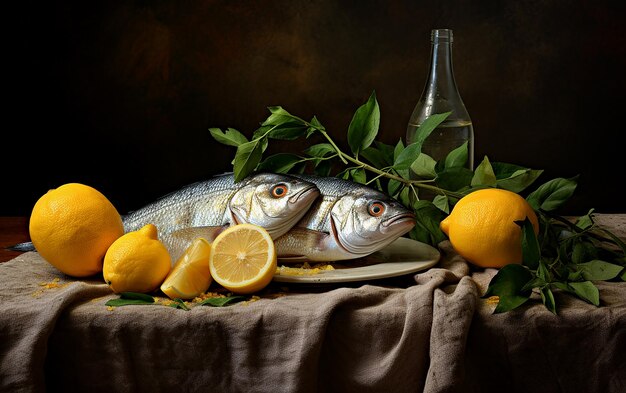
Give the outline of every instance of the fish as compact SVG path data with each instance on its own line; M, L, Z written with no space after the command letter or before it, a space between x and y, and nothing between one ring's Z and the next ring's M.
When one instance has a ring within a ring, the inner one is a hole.
M297 223L285 234L274 240L278 260L285 263L307 261L326 262L361 258L380 250L411 230L416 224L415 214L398 201L386 194L369 186L350 181L332 177L319 177L311 175L294 175L303 180L316 185L321 194L301 220Z
M232 172L213 176L209 179L190 184L159 198L153 202L121 216L125 233L138 230L147 224L154 224L157 228L159 239L166 247L174 264L196 237L203 237L211 243L226 227L238 224L249 223L264 227L274 240L283 235L304 216L321 193L316 185L289 175L263 172L250 175L239 182L235 182ZM37 251L31 242L23 242L8 248L15 251Z
M307 181L286 174L268 173L260 172L251 175L236 183L232 173L217 175L209 179L188 185L164 196L138 210L130 212L122 217L125 233L137 230L147 224L153 224L158 228L159 238L169 251L173 263L180 257L195 238L202 237L211 242L227 227L238 224L249 223L264 227L274 240L288 232L308 211L320 194L318 187Z

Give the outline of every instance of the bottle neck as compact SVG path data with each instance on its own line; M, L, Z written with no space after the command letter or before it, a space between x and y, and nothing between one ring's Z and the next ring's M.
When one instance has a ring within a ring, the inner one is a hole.
M449 99L459 95L456 83L454 76L452 58L452 42L448 39L443 39L433 38L431 46L431 61L426 91L429 95L438 96Z

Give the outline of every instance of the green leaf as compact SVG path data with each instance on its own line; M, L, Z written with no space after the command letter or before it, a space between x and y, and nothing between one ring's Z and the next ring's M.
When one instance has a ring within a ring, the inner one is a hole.
M315 165L314 171L316 175L324 177L328 177L329 176L332 169L332 161L330 160L323 160L325 161L321 161Z
M268 138L280 140L295 140L304 135L307 130L307 126L300 123L290 122L275 126L268 134Z
M410 179L409 174L409 169L397 169L396 171L397 175L403 178L404 179L408 180Z
M413 204L414 212L416 216L416 220L422 228L428 232L430 240L427 244L436 245L442 241L447 239L446 235L440 230L440 222L444 219L446 215L430 201L424 200L420 200Z
M313 117L310 122L310 124L314 126L316 129L324 131L326 130L324 126L322 124L317 118L318 117L314 116Z
M556 305L554 297L552 292L549 287L550 286L546 286L542 288L541 288L540 292L543 304L554 314L556 315L557 314L556 309Z
M575 225L579 228L584 230L589 228L594 225L593 214L594 210L592 207L586 215L580 217L575 221Z
M263 171L281 173L287 173L298 163L303 161L301 157L292 154L286 153L279 153L268 157L262 162L259 164L258 169L259 171Z
M402 170L408 169L411 165L416 159L420 153L421 145L416 143L412 143L402 150L396 157L393 165L395 169Z
M498 162L492 162L491 165L493 169L495 175L497 180L505 179L511 177L515 173L522 170L530 170L530 169L518 165L506 163Z
M247 138L243 134L237 130L233 128L228 128L224 133L218 128L209 128L210 133L215 140L223 144L236 147L244 143L248 142Z
M389 165L386 161L385 157L382 152L378 149L372 146L371 146L360 152L362 157L364 158L377 168L383 168L389 166Z
M469 153L468 152L468 142L466 141L460 146L456 148L449 152L445 159L445 168L452 168L463 167L467 162Z
M410 190L408 187L404 187L401 191L398 197L401 203L405 206L410 206L412 205L411 194Z
M624 267L606 262L601 260L593 260L589 262L581 263L576 265L580 270L584 279L589 281L604 280L610 280L618 276L622 271Z
M357 109L349 125L347 139L352 152L357 155L363 150L370 146L376 137L380 123L380 111L378 103L376 99L375 91L373 91L367 102Z
M392 196L395 196L396 194L400 189L403 185L401 182L393 179L390 179L388 183L388 194Z
M149 302L143 300L135 299L123 299L119 298L117 299L112 299L108 300L105 304L107 306L118 307L132 305L152 305L157 304L153 302L155 301Z
M151 305L155 304L155 299L151 296L143 293L131 292L120 292L120 298L116 299L111 299L105 303L106 306L110 306L117 307L131 305Z
M573 179L557 178L544 183L533 192L528 195L526 199L531 206L536 210L552 211L562 206L573 194L578 183Z
M572 255L571 259L574 264L580 264L597 258L597 250L595 246L591 242L585 241L580 241L575 244L572 251Z
M178 309L183 309L181 310L189 311L190 309L185 303L182 299L177 298L172 300L174 301L168 306L170 307Z
M527 217L522 221L515 221L515 223L521 227L522 233L522 264L534 270L538 268L541 255L539 244L537 240L532 223Z
M295 118L280 106L272 106L267 108L271 114L261 125L264 126L273 126L280 125L285 123L294 122Z
M482 185L494 187L496 186L496 176L493 169L491 163L486 155L482 161L475 170L473 177L471 181L471 186L475 186Z
M396 162L397 159L404 149L405 148L403 143L401 139L400 139L396 145L395 145L393 153L393 158L392 162Z
M570 271L567 277L567 280L570 281L580 281L580 280L582 277L582 271L578 270L579 271Z
M306 167L307 162L303 160L295 164L293 168L289 171L289 173L296 174L304 174Z
M410 167L410 170L418 176L424 178L432 178L436 177L435 166L436 162L433 158L428 155L424 153L420 153Z
M452 112L444 112L446 113L434 114L425 119L423 123L416 129L416 131L413 143L418 143L420 147L436 127L437 128Z
M543 170L521 169L516 171L506 178L500 179L497 178L496 185L499 188L505 189L513 192L518 193L522 191L532 184L543 172Z
M585 281L583 282L572 282L568 284L572 289L575 294L580 298L596 306L599 306L599 292L596 286L590 281Z
M438 245L432 241L430 233L420 222L416 222L416 224L413 229L409 233L409 237L414 240L427 244L434 246Z
M350 171L350 175L353 181L361 184L365 184L367 180L365 170L362 168L356 168Z
M269 132L274 126L262 126L253 132L252 140L251 141L259 140L260 139L267 140L267 135Z
M262 145L257 141L251 141L238 146L236 154L233 163L234 181L238 182L242 180L251 173L252 173L260 161L262 156Z
M532 290L534 288L540 288L546 285L546 281L538 277L534 277L533 279L528 282L521 288L521 292L524 292Z
M461 167L456 167L452 168L447 168L442 171L435 180L437 186L446 190L452 191L456 191L461 189L470 185L473 176L473 172L467 168Z
M494 313L499 313L512 310L522 305L530 298L531 290L522 291L522 289L533 277L530 271L522 265L514 264L509 264L499 269L498 273L492 279L489 284L487 291L483 297L495 296L499 296L499 301Z
M450 213L449 202L447 196L443 195L436 195L433 199L433 204L439 208L439 209L448 214Z
M538 267L537 270L537 276L547 283L552 281L552 278L549 270L545 263L543 261L539 261Z
M218 307L222 307L231 305L241 301L245 300L245 296L230 296L226 297L220 297L208 298L198 303L198 305L207 306Z
M332 145L329 143L321 143L319 144L313 145L306 149L304 153L312 157L323 158L336 152Z
M567 292L569 293L573 293L573 289L569 287L567 283L561 282L554 282L550 284L556 288Z
M384 167L393 165L394 159L394 146L390 145L377 141L375 141L375 144L378 149L381 153L384 159L385 163ZM401 144L401 139L400 142Z
M433 115L426 119L416 131L415 141L407 146L407 147L398 154L394 154L394 168L399 169L408 169L421 153L421 148L424 141L430 134L451 112ZM449 160L450 167L463 166L467 160L468 155L467 146L467 142L461 146L449 153L446 159L446 165ZM457 164L461 161L464 161L459 165Z
M120 294L120 298L123 299L129 299L142 300L148 302L152 302L152 303L156 300L151 296L144 293L133 292L129 292L127 291L125 292L121 292Z

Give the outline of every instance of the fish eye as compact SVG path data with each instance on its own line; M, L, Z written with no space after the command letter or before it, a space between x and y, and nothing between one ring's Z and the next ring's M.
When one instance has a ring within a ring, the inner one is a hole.
M368 210L369 214L372 216L377 217L381 216L384 213L385 209L385 205L380 202L374 202L369 205Z
M276 198L281 198L286 195L288 190L286 185L284 184L279 184L275 186L274 186L271 191L271 195Z

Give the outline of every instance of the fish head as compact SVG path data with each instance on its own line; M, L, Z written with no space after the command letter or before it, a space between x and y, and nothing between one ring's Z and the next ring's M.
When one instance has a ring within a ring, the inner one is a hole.
M271 236L275 239L289 231L306 213L320 194L319 190L315 184L288 175L269 173L261 173L251 176L241 189L237 191L231 200L229 206L234 222L239 223L249 223L261 226L267 230Z
M383 193L373 189L357 193L349 193L339 199L332 209L330 215L332 233L337 243L348 252L356 256L363 256L368 255L383 248L412 229L416 223L415 214L399 202Z

